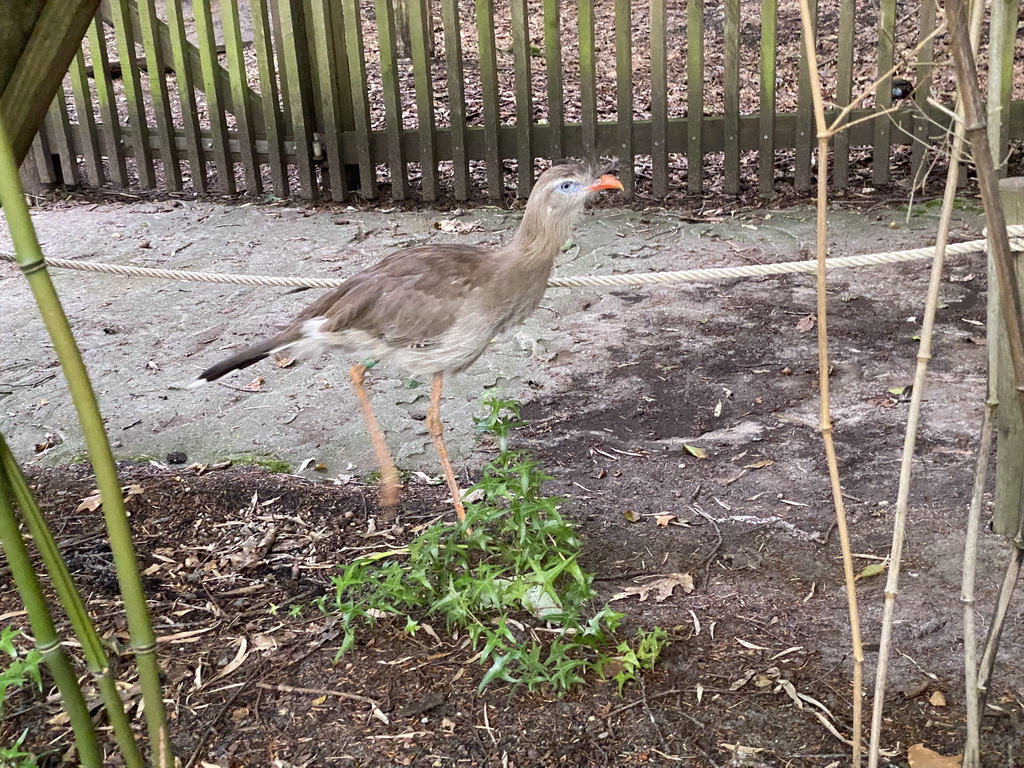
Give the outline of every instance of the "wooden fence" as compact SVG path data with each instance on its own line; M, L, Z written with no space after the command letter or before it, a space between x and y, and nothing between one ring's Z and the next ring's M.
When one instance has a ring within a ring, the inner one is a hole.
M375 198L383 189L393 200L527 196L540 158L616 156L627 195L663 200L681 192L753 192L769 198L783 186L809 192L816 169L811 101L796 0L561 0L105 0L23 169L34 182L303 198ZM949 127L948 113L928 100L952 105L954 80L944 63L945 35L933 35L940 21L935 0L898 4L889 0L871 6L851 0L818 0L817 25L827 100L840 107L890 69L917 85L899 109L869 121L893 105L892 77L880 83L836 142L830 170L835 187L885 185L896 174L920 180L940 151ZM991 58L998 64L988 72L1002 151L1024 135L1024 103L1013 99L1015 18L992 21ZM1001 14L1016 10L1017 0L998 4Z

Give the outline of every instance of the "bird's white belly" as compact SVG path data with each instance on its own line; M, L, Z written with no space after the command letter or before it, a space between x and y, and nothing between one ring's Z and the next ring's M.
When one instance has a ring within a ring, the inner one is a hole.
M323 330L324 318L313 318L304 324L302 337L276 351L300 359L314 358L333 351L344 351L360 362L393 362L404 371L415 376L426 377L438 372L456 372L464 369L477 359L497 333L503 330L504 324L496 327L480 323L477 318L465 318L454 324L439 338L420 345L395 345L380 337L361 330L349 329L333 332Z

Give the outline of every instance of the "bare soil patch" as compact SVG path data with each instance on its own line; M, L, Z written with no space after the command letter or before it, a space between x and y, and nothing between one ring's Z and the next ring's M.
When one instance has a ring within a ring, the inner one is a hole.
M615 292L544 320L567 344L546 363L562 383L536 387L524 411L532 423L515 438L555 477L549 484L586 542L583 566L596 573L602 600L659 573L691 573L698 588L662 601L615 601L628 616L622 636L657 624L673 637L658 666L618 696L613 684L597 679L563 697L499 683L477 693L483 672L464 636L408 634L391 621L361 633L353 651L336 660L339 632L333 621L312 607L338 565L367 552L404 544L416 526L452 511L443 489L409 483L397 519L387 524L379 514L375 488L354 482L338 485L238 468L198 474L192 469L125 463L123 480L145 489L132 500L132 524L159 635L176 747L193 765L526 766L726 765L736 743L757 750L743 765L846 766L848 752L816 715L846 736L850 728L849 629L817 419L814 334L806 316L811 289L803 278L771 277L681 288ZM983 388L984 280L969 263L956 263L947 281L921 438L885 728L893 765L904 765L907 746L920 742L948 755L958 752L963 733L959 584L963 525ZM909 263L870 273L846 272L832 281L835 417L855 551L862 568L888 553L906 399L888 390L908 381L925 269ZM104 632L119 643L127 640L115 597L113 570L98 515L72 512L93 486L86 467L33 468L33 482ZM1019 612L1011 615L984 733L985 765L1016 766L1024 749L1019 722L1024 689L1018 658L1024 644ZM27 696L17 699L8 729L31 726L34 747L53 750L53 766L69 742L53 700ZM984 535L979 604L989 604L1008 552L1000 539ZM876 639L882 604L882 578L859 582L866 642ZM489 451L486 445L460 464L470 482ZM0 609L14 622L18 607L11 589L2 592ZM130 664L122 674L127 699L138 702ZM384 718L377 717L352 694L377 700ZM273 526L278 533L265 556L255 552ZM874 652L869 648L865 684L873 682Z

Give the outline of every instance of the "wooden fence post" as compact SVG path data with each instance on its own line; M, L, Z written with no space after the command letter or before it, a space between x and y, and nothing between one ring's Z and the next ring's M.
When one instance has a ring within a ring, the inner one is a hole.
M998 534L1009 537L1017 536L1021 529L1022 502L1024 498L1024 419L1018 406L1012 368L1002 322L998 309L999 299L996 283L992 275L990 266L988 332L989 344L994 346L994 369L996 395L999 403L998 416L995 510L993 517L993 530ZM1024 176L1000 180L999 188L1007 225L1024 225ZM1016 272L1018 285L1024 287L1024 266L1021 262L1021 254L1016 253Z

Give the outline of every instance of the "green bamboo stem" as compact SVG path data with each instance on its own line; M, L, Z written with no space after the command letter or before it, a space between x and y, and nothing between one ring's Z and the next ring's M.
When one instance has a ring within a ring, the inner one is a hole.
M60 694L62 705L70 720L80 763L85 768L102 768L103 760L98 738L85 699L69 657L62 645L22 536L12 502L10 485L4 473L0 470L0 541L20 596L26 608L36 647L42 656L52 676Z
M31 288L60 362L81 426L100 492L104 515L138 669L154 763L162 768L173 768L174 760L162 695L155 638L131 541L131 535L115 464L94 392L68 321L50 277L31 221L5 126L0 122L0 199L16 251L17 261Z
M31 492L28 484L7 444L0 434L0 479L8 484L11 497L21 510L23 519L47 570L52 585L71 623L73 630L81 645L87 666L98 688L117 744L128 768L144 768L145 761L132 732L130 722L116 686L116 680L101 639L90 618L85 605L60 554L58 547Z

